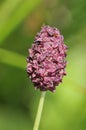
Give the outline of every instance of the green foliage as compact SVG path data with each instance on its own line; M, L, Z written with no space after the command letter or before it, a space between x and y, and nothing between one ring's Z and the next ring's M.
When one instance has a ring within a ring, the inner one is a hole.
M39 0L33 0L35 1L31 0L16 0L14 1L10 0L6 0L6 1L3 5L0 11L0 42L2 42L15 27L21 22L22 22L22 21L27 15L28 14L30 13L39 2Z
M19 54L9 51L2 49L0 49L0 61L3 63L8 64L12 66L19 67L17 68L25 69L26 65L26 60L24 59L27 59L23 56Z

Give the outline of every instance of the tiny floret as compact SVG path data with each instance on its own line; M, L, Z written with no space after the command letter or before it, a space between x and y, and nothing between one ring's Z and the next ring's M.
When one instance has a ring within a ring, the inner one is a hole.
M45 91L49 90L53 92L62 80L63 76L66 75L65 68L67 63L66 59L65 61L67 51L67 47L64 43L64 39L60 32L57 28L48 26L42 26L41 31L38 33L37 34L32 45L31 49L29 49L29 56L27 58L27 72L29 77L32 81L34 85L34 87L41 90L41 91Z

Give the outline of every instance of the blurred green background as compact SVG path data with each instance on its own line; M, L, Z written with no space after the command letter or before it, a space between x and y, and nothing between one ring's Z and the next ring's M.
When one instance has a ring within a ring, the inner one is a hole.
M65 43L69 46L68 55L68 63L66 71L67 71L67 76L64 77L62 85L60 84L55 93L47 92L42 117L40 124L40 130L86 130L86 0L70 0L72 1L66 0L0 0L0 130L32 130L39 100L40 96L40 90L35 91L32 82L27 78L26 67L26 58L28 55L28 49L31 45L37 32L38 32L43 24L48 24L55 27L59 28L65 39Z

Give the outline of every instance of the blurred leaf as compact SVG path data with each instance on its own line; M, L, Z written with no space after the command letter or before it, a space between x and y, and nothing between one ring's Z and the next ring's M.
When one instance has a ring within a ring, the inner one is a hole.
M1 106L0 104L0 130L31 130L31 124L28 116L26 116L26 114L22 111L20 110L22 109L16 108L12 108L5 105L3 105Z
M5 2L4 2L3 6L0 11L0 45L1 43L9 34L12 30L16 28L16 27L29 13L37 6L40 1L41 0L33 0L35 1L31 0L19 0L11 1L13 0L9 0Z
M26 58L23 56L19 54L6 50L0 48L0 62L3 63L7 64L18 67L22 69L25 69L26 65Z

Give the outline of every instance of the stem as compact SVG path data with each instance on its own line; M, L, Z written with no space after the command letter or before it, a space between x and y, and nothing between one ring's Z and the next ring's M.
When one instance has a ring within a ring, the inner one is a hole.
M38 108L38 109L35 121L34 125L33 130L38 130L40 122L42 111L45 97L46 92L44 91L42 91L39 103Z

